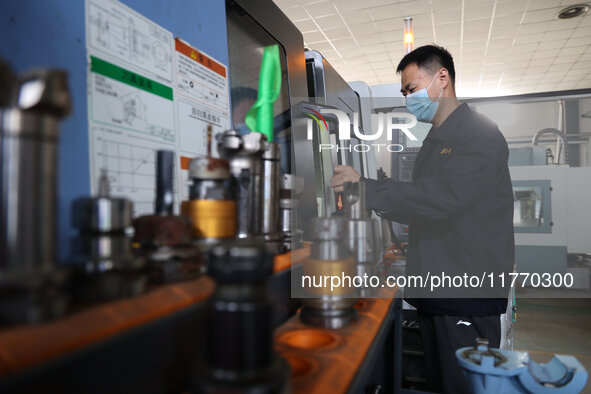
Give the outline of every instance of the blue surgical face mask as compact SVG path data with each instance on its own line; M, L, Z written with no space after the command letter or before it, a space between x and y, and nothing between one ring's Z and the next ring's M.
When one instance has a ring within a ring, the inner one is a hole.
M436 101L434 102L429 98L428 91L437 77L437 74L428 87L406 95L406 106L410 113L416 116L419 121L431 123L439 105L438 101L444 89L442 89Z

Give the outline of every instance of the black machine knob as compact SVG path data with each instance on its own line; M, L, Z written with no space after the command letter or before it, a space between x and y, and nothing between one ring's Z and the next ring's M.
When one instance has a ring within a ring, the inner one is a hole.
M267 252L262 242L236 239L213 247L209 253L209 273L216 281L216 288L208 303L205 334L206 353L203 367L198 368L195 392L204 393L224 392L229 393L271 393L282 392L289 377L289 368L286 362L273 351L273 307L268 294L266 283L272 272L273 256Z

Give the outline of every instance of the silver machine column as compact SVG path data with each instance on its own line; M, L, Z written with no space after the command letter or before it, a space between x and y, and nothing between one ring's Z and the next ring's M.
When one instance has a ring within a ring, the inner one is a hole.
M263 201L262 218L262 231L266 245L269 249L275 253L280 253L284 251L283 240L284 236L280 229L280 168L280 152L279 145L275 143L265 141L264 146L265 150L262 156L263 164L263 190L262 197Z

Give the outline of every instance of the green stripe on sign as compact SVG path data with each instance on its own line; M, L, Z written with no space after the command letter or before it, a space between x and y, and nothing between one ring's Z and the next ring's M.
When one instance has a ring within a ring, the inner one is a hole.
M118 81L143 90L162 97L166 99L173 100L173 90L169 87L145 77L98 58L91 56L91 71L100 74Z

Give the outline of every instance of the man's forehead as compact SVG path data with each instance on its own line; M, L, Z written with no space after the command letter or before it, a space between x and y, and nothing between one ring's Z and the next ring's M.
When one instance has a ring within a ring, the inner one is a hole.
M427 73L422 69L417 66L416 63L412 63L405 67L401 74L401 81L403 86L406 84L423 79Z

